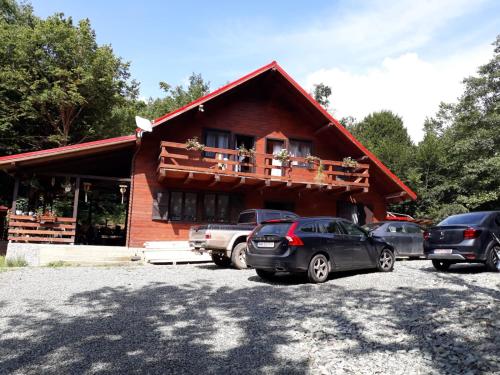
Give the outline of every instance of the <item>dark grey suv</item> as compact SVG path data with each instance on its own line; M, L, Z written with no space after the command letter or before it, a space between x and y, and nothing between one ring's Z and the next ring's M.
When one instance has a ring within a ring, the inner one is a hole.
M452 264L459 263L484 263L490 271L500 271L500 211L490 211L488 212L475 212L450 216L437 225L424 233L424 251L428 259L432 260L434 267L439 270L447 270Z

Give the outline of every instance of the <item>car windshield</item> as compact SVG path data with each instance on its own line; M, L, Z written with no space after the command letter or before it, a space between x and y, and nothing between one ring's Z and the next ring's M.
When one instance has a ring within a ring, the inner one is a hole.
M255 212L251 211L252 212L244 212L239 215L238 224L243 224L256 223L256 216Z
M382 226L385 223L381 223L379 222L377 223L371 223L363 225L362 228L370 232L375 230Z
M288 222L286 223L274 223L264 224L257 229L254 234L255 235L260 235L258 236L267 235L285 236L289 229L291 225L292 224Z
M485 218L489 214L485 213L468 213L466 214L454 215L447 218L438 224L438 226L451 225L476 225L481 223Z

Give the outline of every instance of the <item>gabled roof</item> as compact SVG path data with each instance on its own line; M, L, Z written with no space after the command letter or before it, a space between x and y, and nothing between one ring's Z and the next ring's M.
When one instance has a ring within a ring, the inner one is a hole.
M345 137L349 141L358 149L384 174L402 189L410 199L416 200L417 195L407 186L393 173L371 152L364 146L343 126L330 114L308 93L275 61L272 62L210 93L184 106L153 120L153 127L160 125L223 94L257 77L270 70L275 70L284 78L331 124L330 128L333 128L341 132Z
M76 155L91 151L104 151L126 146L133 145L136 140L136 135L126 135L128 136L123 136L88 142L55 148L23 153L0 157L0 169L9 169L12 164L28 162L32 160L37 160L41 161L45 159L63 158L72 155Z
M363 154L367 156L372 163L385 175L397 185L410 199L416 199L417 195L395 175L372 153L365 147L343 126L331 115L294 80L285 71L276 61L270 63L202 97L165 115L153 120L153 127L160 125L223 94L228 92L268 71L273 70L277 71L304 98L321 114L330 125L329 128L337 130L355 147ZM0 157L0 169L9 169L9 165L36 159L42 160L54 157L63 157L84 152L88 150L95 150L95 151L112 149L118 146L125 145L133 145L136 139L135 135L124 136L50 149L43 150Z

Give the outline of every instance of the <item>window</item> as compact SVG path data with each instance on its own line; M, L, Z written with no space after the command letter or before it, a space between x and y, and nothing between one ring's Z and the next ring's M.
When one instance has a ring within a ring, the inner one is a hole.
M311 233L315 233L316 231L316 227L315 223L305 223L301 225L299 229L300 232Z
M290 140L289 145L289 150L291 155L297 157L305 157L312 154L312 143L309 141ZM296 161L292 164L305 167L309 166L304 162L298 162Z
M396 233L402 233L403 231L403 224L399 223L391 223L393 224L389 224L387 228L387 232Z
M329 221L331 222L328 222L327 231L328 233L335 234L343 234L343 231L338 222L333 221Z
M255 223L257 222L256 217L256 215L254 211L249 211L251 212L245 212L240 214L238 219L238 223L242 224Z
M235 219L235 208L239 214L242 208L238 203L238 196L234 195L213 193L204 193L173 191L162 191L157 192L153 200L152 220L164 220L194 222L199 221L227 223L231 221L231 218Z
M348 235L361 236L365 235L365 232L360 228L356 225L350 222L344 221L342 221L341 224L345 231Z
M264 221L276 219L281 219L282 217L282 215L278 212L263 212L262 215L261 221Z
M291 223L276 223L274 224L264 224L256 229L255 233L254 231L254 236L258 236L271 235L281 236L281 237L286 235L291 225Z
M230 199L229 195L225 194L215 194L210 193L204 195L203 206L203 220L210 222L230 222Z
M168 219L174 221L196 221L197 217L197 193L171 192L170 195L170 201Z
M438 224L438 226L451 225L477 225L481 224L488 214L486 213L477 212L473 213L469 213L450 216Z
M229 132L214 130L206 130L204 138L205 138L205 145L208 147L221 148L228 149L229 147L230 134ZM208 158L215 158L215 152L205 152L204 155Z
M404 230L406 233L413 234L418 234L422 233L422 231L420 227L416 225L410 224L405 224L404 226Z

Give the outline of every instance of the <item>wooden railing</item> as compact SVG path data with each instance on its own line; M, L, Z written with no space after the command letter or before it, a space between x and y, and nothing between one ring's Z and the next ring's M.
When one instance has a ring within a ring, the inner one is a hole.
M161 145L159 160L159 172L165 171L183 171L187 173L192 172L236 176L291 183L324 185L331 186L357 187L367 189L369 188L369 164L357 163L355 167L348 167L341 161L321 160L321 167L319 162L310 162L302 157L290 157L289 161L286 166L270 154L254 153L248 156L241 155L238 150L205 147L203 151L190 151L185 148L187 144L163 141Z
M8 240L13 242L36 243L66 243L71 244L75 242L76 228L76 218L43 216L37 217L22 215L10 215L9 218Z

